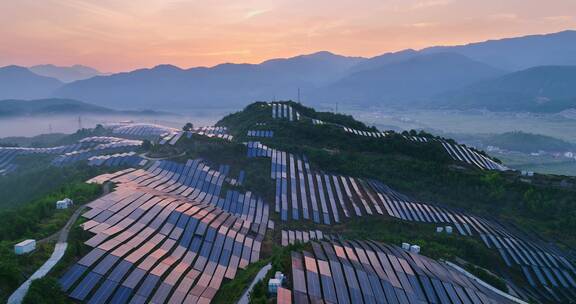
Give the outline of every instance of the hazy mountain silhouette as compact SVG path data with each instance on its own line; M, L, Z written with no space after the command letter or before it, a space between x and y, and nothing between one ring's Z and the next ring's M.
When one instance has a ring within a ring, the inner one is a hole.
M36 65L28 68L34 73L40 75L58 79L62 82L68 83L74 81L87 79L97 75L102 75L103 73L93 68L86 66L82 65L64 66L58 66L50 64L46 64L44 65Z
M476 108L482 108L499 111L549 111L556 112L571 108L576 108L576 66L541 66L513 73L494 79L478 83L465 88L439 95L437 99L440 100L437 104L450 108L459 108L463 109Z
M108 76L98 76L87 80L74 82L63 87L56 92L56 96L83 100L100 104L129 106L134 104L143 105L196 105L219 106L242 105L251 100L296 97L298 87L308 90L342 76L349 67L362 60L362 58L340 56L325 52L284 59L276 59L257 64L223 64L208 68L204 67L187 69L183 69L170 65L160 65L150 69L142 69L126 73L121 73Z
M474 61L462 55L449 53L436 53L438 54L417 55L412 57L408 60L384 65L380 67L354 73L324 88L317 93L317 98L322 101L332 101L368 104L400 104L409 101L415 102L425 100L429 97L444 91L462 87L483 80L503 75L505 72L480 62Z
M339 56L326 51L283 59L273 59L257 64L223 64L212 67L201 67L185 69L167 65L81 80L66 84L57 90L52 96L76 99L107 106L130 108L139 107L185 106L192 107L218 107L241 106L253 100L296 99L298 87L302 90L306 102L338 101L368 104L396 103L411 107L444 91L452 91L489 78L502 76L504 71L510 72L541 65L565 65L576 64L576 30L556 33L488 41L459 46L427 48L419 51L405 50L368 58Z
M50 98L48 99L26 100L18 100L12 99L4 100L0 100L0 117L14 117L23 116L46 115L93 114L104 114L109 115L120 114L143 115L174 115L169 113L149 110L137 111L120 111L79 101L78 100L54 98Z
M540 35L533 35L474 43L460 46L436 47L425 48L421 53L449 52L462 54L472 59L483 62L502 69L513 71L521 70L537 66L548 65L576 65L576 31L572 30L568 30L556 33Z
M50 96L56 89L60 87L63 83L56 79L38 75L23 67L11 65L11 66L0 67L0 99L36 99Z

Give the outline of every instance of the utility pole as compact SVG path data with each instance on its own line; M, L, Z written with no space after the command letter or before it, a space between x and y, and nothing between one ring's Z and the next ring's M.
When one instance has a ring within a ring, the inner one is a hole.
M336 102L335 111L337 114L338 112L338 102Z
M298 88L298 99L297 97L298 103L301 103L300 96L300 88Z
M81 116L78 116L78 128L79 130L82 129L82 121Z

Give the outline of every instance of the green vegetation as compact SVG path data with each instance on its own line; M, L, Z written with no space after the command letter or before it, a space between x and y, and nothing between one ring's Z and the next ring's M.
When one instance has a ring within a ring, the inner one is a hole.
M487 283L497 288L502 291L507 292L508 292L508 287L504 281L498 277L481 268L475 266L471 264L467 264L465 268L466 270L482 280Z
M550 136L529 133L521 132L507 132L501 134L491 135L481 141L486 145L490 145L511 151L515 151L527 153L542 151L555 152L563 152L576 149L576 145L570 143Z
M268 298L267 289L267 283L270 278L274 276L275 272L278 271L287 274L291 272L291 259L290 252L297 251L307 248L306 244L297 244L286 247L281 247L274 244L270 257L249 265L245 270L240 270L233 280L229 280L224 282L213 300L213 303L234 303L239 300L241 296L247 288L261 268L270 262L272 267L263 280L256 284L250 296L251 303L267 303ZM291 282L285 282L289 284Z
M32 281L32 283L28 292L23 301L23 304L47 304L66 303L70 302L65 293L62 291L56 278L48 276L43 278Z
M99 124L94 128L88 129L86 128L77 130L75 133L71 134L55 133L47 134L43 134L31 137L10 137L0 138L0 146L9 146L32 147L51 147L72 144L83 138L91 136L100 136L109 135L109 131Z
M0 301L5 301L10 294L50 257L54 248L54 243L50 242L38 243L37 248L33 253L18 256L13 253L13 245L24 239L31 238L39 240L56 232L64 226L74 209L62 210L56 210L55 201L68 196L75 201L76 207L93 199L100 194L101 190L99 185L79 183L73 183L63 186L58 190L15 209L1 212L0 216L3 220L3 224L0 228L0 271ZM79 246L76 241L72 241L69 248L73 250ZM70 237L73 240L80 232L72 230Z
M50 166L48 157L40 155L31 155L18 158L19 168L17 171L5 176L0 176L0 210L5 209L13 209L25 203L45 196L66 184L83 182L88 179L102 172L104 168L92 167L83 164L73 165L62 167L56 167Z
M213 300L213 303L233 303L237 301L241 297L244 292L261 268L267 264L269 260L260 260L260 261L250 264L246 269L238 271L235 278L233 280L229 280L223 283Z

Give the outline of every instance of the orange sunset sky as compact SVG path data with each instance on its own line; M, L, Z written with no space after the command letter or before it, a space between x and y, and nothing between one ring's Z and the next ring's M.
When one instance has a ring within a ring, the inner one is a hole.
M270 58L291 56L325 50L340 54L354 56L374 56L385 52L436 45L449 45L522 35L554 32L576 28L576 0L358 0L354 1L322 0L271 0L225 1L221 0L187 1L137 0L129 1L107 0L0 0L0 66L14 64L26 66L48 63L60 65L85 64L106 72L117 72L167 63L186 68L196 66L209 66L224 62L257 63Z

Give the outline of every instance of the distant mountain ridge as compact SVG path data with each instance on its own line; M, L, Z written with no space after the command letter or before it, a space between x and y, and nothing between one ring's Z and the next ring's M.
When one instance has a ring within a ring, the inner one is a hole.
M483 108L494 111L521 111L544 112L557 112L576 107L576 65L574 66L542 66L508 74L501 77L481 82L467 87L442 94L436 98L440 100L434 104L450 108L468 109L473 108Z
M87 79L99 75L104 75L99 71L90 67L82 65L64 66L58 66L50 64L43 65L37 65L27 68L31 71L36 74L57 79L65 83L73 82L74 81Z
M360 71L352 74L324 88L318 92L316 98L326 102L336 99L346 102L365 104L401 104L408 100L415 102L424 100L433 95L455 88L466 86L476 82L504 75L504 71L455 53L437 53L433 54L417 55L410 56L408 60L386 64L377 68Z
M149 107L159 108L182 107L239 107L255 100L296 99L300 96L305 103L336 102L377 106L396 105L406 107L413 107L425 104L430 107L457 105L449 100L443 100L446 95L502 76L507 72L517 72L539 66L561 66L576 65L576 30L563 32L486 41L457 46L442 46L416 50L409 49L368 58L343 56L324 51L306 55L268 60L258 64L237 64L227 63L209 67L197 67L184 69L171 65L159 65L155 67L108 75L97 75L90 78L62 84L53 78L52 86L28 84L25 79L12 80L12 91L0 91L0 99L13 98L23 99L53 97L76 99L104 106L120 108ZM468 102L470 107L491 108L497 110L514 109L516 101L512 101L509 107L490 107L474 102ZM55 76L64 79L59 69ZM496 97L505 102L506 95Z
M0 67L0 99L34 99L43 98L51 95L56 89L60 87L63 83L56 79L35 74L26 68L12 65L10 66Z
M164 115L168 113L152 111L119 111L70 99L64 99L52 98L50 99L26 100L0 100L0 117L4 118L26 116L34 116L38 115L43 116L49 115L80 114L104 114L111 115L115 114L156 115Z

